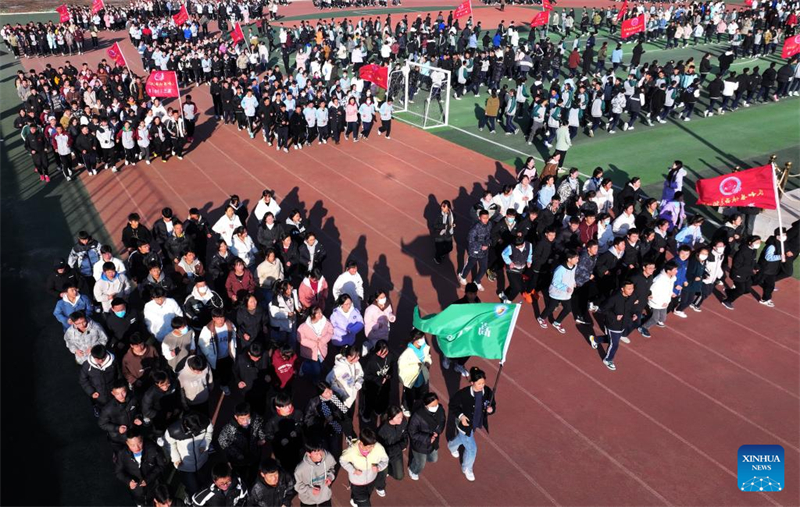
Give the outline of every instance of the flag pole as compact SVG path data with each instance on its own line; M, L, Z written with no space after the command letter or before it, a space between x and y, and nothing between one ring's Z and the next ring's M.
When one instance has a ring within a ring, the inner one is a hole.
M785 250L784 233L781 210L776 170L777 170L777 165L775 162L776 157L773 155L770 161L772 172L773 188L778 219L779 229L779 238L781 246L781 261L786 262Z
M521 304L514 304L515 307L508 333L507 338L504 345L502 357L499 366L492 391L493 391L493 400L496 400L498 385L510 345L517 320L521 310Z

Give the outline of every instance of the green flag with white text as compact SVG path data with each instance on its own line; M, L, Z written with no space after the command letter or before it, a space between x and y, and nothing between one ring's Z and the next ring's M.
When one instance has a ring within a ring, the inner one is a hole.
M413 324L418 330L437 336L440 349L447 358L477 356L489 359L499 359L504 363L521 305L519 304L485 303L473 303L471 304L453 304L437 314L420 317L418 307L415 308Z

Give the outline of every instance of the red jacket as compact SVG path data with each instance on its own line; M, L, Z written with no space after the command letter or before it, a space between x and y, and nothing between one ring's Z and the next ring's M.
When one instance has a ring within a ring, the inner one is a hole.
M277 349L273 352L272 359L272 364L279 384L279 388L283 389L294 376L296 372L297 355L293 353L289 359L284 359L279 349Z
M256 286L254 278L250 271L245 269L241 280L236 276L233 270L228 274L228 277L225 283L225 288L229 298L234 299L234 298L240 290L245 290L249 293L254 293Z

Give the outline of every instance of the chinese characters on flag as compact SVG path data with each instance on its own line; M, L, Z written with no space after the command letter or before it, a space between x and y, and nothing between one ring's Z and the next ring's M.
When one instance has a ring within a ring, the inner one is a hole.
M102 0L93 0L92 5L92 14L96 14L101 11L105 9L104 1Z
M786 59L790 58L796 54L800 53L800 35L795 35L786 39L782 50L782 58Z
M645 18L644 14L642 14L633 18L623 21L621 28L621 38L625 39L631 36L645 31Z
M146 82L146 93L151 97L180 97L180 92L176 71L156 71L150 74Z
M176 26L181 26L189 21L189 15L185 5L182 5L178 13L173 16L173 20Z
M60 6L55 9L59 14L60 17L59 20L60 23L64 23L70 20L70 13L66 4Z
M453 14L454 19L459 19L459 18L472 15L471 0L466 0L459 5L455 10Z
M546 26L549 21L549 11L544 10L536 14L536 16L530 21L531 28L542 26Z
M712 206L731 206L754 207L766 209L776 209L775 177L772 165L766 165L761 167L753 168L713 178L697 180L696 189L698 197L697 204Z

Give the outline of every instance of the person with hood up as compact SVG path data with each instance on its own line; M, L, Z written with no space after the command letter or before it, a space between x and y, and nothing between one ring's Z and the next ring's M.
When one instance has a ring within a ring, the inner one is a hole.
M63 290L64 294L56 304L53 314L58 321L62 324L64 333L68 330L72 324L70 316L77 311L81 311L88 315L94 314L94 306L89 298L85 295L81 294L75 282L68 282Z
M214 428L210 419L205 415L195 412L189 412L169 426L164 436L165 442L164 448L176 470L188 496L200 490L202 484L208 481L206 467L209 457L209 451L212 441Z
M62 299L66 294L66 289L69 284L73 284L78 288L80 293L89 294L89 287L84 278L74 269L67 264L66 259L59 258L54 261L53 269L47 278L45 286L47 293L57 299Z
M351 487L351 505L359 507L367 507L371 506L370 497L374 489L379 473L388 467L389 459L384 448L377 440L377 436L371 428L364 428L361 432L360 437L357 442L344 451L339 461L343 469L348 472L348 477Z

